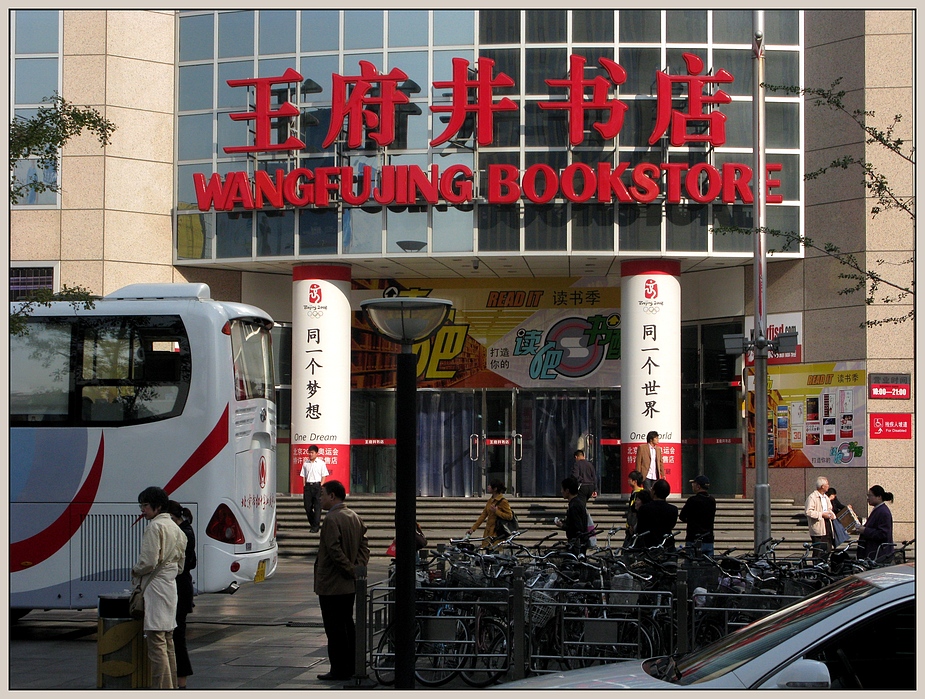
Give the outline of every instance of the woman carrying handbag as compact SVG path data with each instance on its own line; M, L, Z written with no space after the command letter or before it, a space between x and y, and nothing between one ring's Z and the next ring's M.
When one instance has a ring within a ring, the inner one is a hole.
M144 628L152 677L152 689L173 689L177 687L176 661L173 637L173 631L176 625L177 597L176 577L183 568L187 538L167 512L168 496L163 489L152 486L142 491L137 498L142 514L148 523L143 536L139 557L132 569L133 582L144 584Z

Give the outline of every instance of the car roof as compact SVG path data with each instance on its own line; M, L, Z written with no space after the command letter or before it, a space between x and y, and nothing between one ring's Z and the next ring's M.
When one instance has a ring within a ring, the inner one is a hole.
M880 588L888 588L897 585L910 582L914 583L915 577L915 571L914 562L908 563L869 570L857 573L853 576Z

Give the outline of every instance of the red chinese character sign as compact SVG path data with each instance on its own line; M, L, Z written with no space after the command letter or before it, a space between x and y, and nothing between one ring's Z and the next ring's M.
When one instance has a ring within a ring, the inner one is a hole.
M633 260L621 264L621 359L622 363L621 412L621 443L622 483L625 490L629 473L634 470L637 449L646 447L646 435L651 431L658 432L666 479L670 483L672 493L681 493L682 481L680 365L681 356L680 333L680 262L668 260Z
M912 438L912 413L869 413L870 439L899 439L908 440Z
M313 444L319 446L319 455L326 461L332 479L340 480L349 492L350 480L350 347L351 338L350 267L325 265L295 266L293 273L292 407L291 424L290 485L293 494L302 492L303 484L299 476L303 459L307 457L308 447Z
M466 165L387 164L375 171L346 165L254 172L194 173L192 178L200 211L260 210L266 208L326 208L341 202L351 205L466 204L475 202L475 173ZM534 163L523 171L513 165L494 163L487 166L486 204L508 204L521 200L541 205L558 198L581 204L648 204L663 198L666 204L695 203L753 204L753 169L745 163L629 162L576 162L558 171L546 163ZM370 62L360 60L358 75L333 75L331 118L323 145L327 149L341 141L347 149L388 148L396 141L397 112L408 108L407 74L396 66L384 75ZM726 117L719 109L732 100L719 86L733 82L733 76L723 68L705 76L703 61L694 54L683 54L687 76L656 72L656 121L648 142L652 146L665 136L673 146L695 145L722 146L725 142ZM464 57L452 60L452 80L433 82L434 90L449 97L449 103L430 106L436 121L447 124L430 142L431 147L473 138L475 147L492 145L496 113L519 111L519 104L499 92L517 86L513 77L496 70L494 60L479 56L474 67ZM565 99L538 102L540 110L563 112L568 123L568 145L583 144L588 111L602 117L590 125L603 139L614 139L622 129L628 106L614 95L628 77L625 68L603 56L596 60L605 75L585 79L586 57L570 55L567 78L545 78L550 88L565 90ZM273 134L287 133L282 125L300 115L297 107L286 100L274 109L273 97L287 94L303 77L290 68L281 76L227 81L231 86L253 88L254 111L230 113L230 119L249 122L254 144L224 147L225 153L252 153L302 150L305 144L296 136L274 140ZM779 164L767 164L767 203L781 203ZM674 108L683 97L684 110Z

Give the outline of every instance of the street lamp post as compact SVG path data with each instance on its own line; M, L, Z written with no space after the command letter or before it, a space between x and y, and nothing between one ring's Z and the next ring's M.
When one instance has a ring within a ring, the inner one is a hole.
M402 345L397 360L396 391L396 426L395 573L394 637L395 649L395 688L400 689L414 689L415 557L417 474L417 417L416 392L417 358L412 345L432 337L446 321L452 306L451 301L422 297L371 298L360 304L372 326L382 335Z

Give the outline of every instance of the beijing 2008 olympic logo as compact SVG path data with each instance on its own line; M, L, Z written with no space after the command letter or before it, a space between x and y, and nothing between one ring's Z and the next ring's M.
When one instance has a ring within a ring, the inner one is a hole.
M321 303L322 299L322 291L320 285L314 283L310 285L308 295L308 299L310 303Z
M658 286L656 280L649 278L644 283L644 297L651 300L658 298Z
M265 488L267 484L267 466L265 457L261 455L259 462L258 474L259 480L259 484L261 489Z

